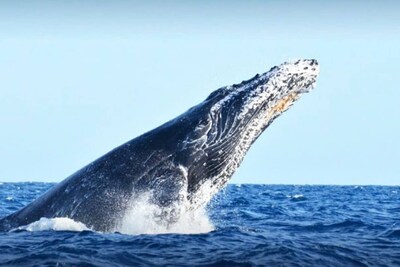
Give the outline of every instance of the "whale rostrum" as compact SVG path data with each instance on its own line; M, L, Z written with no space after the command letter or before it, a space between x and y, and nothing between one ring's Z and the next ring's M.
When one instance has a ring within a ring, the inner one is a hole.
M246 153L257 138L278 116L289 108L300 96L313 88L319 73L319 66L316 60L299 60L292 62L286 62L250 79L237 84L220 88L211 93L205 100L174 119L118 147L71 175L24 208L0 220L0 229L8 230L37 221L41 218L67 217L83 223L93 230L102 231L114 231L121 222L134 199L146 194L150 202L159 207L158 219L172 224L185 211L197 209L204 206L218 190L225 186L242 161Z

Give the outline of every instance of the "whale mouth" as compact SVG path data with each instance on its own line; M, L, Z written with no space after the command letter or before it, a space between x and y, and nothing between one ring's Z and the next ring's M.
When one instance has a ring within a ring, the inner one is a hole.
M315 88L316 80L319 74L319 65L316 59L307 59L303 60L298 60L291 62L286 62L278 66L274 67L269 71L263 74L258 78L262 81L257 85L247 90L249 90L247 103L244 104L244 112L241 114L245 116L248 111L249 107L257 112L262 113L262 111L267 114L266 118L272 119L288 109L302 94L309 92Z
M287 93L291 93L294 92L298 94L307 93L311 91L315 86L316 80L318 76L320 71L318 61L314 59L304 59L291 62L286 62L277 67L272 68L271 70L263 75L267 76L268 82L267 80L266 85L270 84L274 87L282 90L287 89Z
M286 62L278 66L273 67L269 71L262 74L258 74L249 80L223 88L224 96L211 110L214 114L225 114L225 117L235 117L237 120L225 120L234 122L227 127L235 129L243 121L246 125L251 124L254 119L263 117L272 120L292 105L302 94L310 92L315 86L317 78L319 74L319 65L316 59L301 59L290 62ZM267 119L265 122L267 127L270 123ZM263 112L268 117L262 116Z
M273 114L280 114L286 110L304 93L308 93L315 88L317 78L319 74L319 63L314 59L309 60L299 60L292 62L288 62L284 63L278 67L272 68L270 72L266 73L269 77L265 85L266 91L273 95L277 94L275 101L272 101L268 108L267 118L271 118Z

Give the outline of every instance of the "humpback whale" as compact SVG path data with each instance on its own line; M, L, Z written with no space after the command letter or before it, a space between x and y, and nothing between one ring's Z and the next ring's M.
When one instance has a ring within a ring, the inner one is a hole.
M279 115L285 111L303 94L314 88L319 71L318 61L307 59L284 63L241 83L223 87L214 91L201 103L191 108L181 115L152 130L121 145L71 175L51 188L36 200L20 210L0 220L0 229L5 231L34 222L42 218L67 217L83 223L91 229L99 231L115 231L131 206L132 200L146 194L150 202L160 207L159 219L173 223L181 215L183 206L187 210L195 210L205 205L219 189L225 186L242 161L249 148L260 135Z

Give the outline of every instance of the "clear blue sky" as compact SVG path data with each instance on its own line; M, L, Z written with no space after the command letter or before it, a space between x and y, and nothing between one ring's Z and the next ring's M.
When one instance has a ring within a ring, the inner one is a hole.
M274 122L254 145L231 181L235 183L318 184L400 184L400 87L398 82L400 58L400 5L393 1L293 1L176 1L166 3L162 1L19 1L1 1L0 6L0 181L60 181L75 171L117 146L173 118L204 99L212 91L222 86L242 81L285 61L298 58L316 58L320 61L321 71L316 90L301 99L287 112Z

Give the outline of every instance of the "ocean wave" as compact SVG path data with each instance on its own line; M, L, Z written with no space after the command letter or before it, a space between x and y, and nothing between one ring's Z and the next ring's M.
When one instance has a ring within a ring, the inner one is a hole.
M333 223L323 223L319 222L314 224L308 225L302 225L299 227L305 229L303 230L324 232L329 231L334 231L338 230L345 231L351 231L355 229L370 226L364 222L360 220L352 220L346 219L341 221Z
M380 236L384 237L389 238L395 238L400 239L400 229L390 229L386 231Z
M293 194L295 195L290 195L287 197L291 199L289 200L296 202L300 201L304 201L308 199L302 194Z

